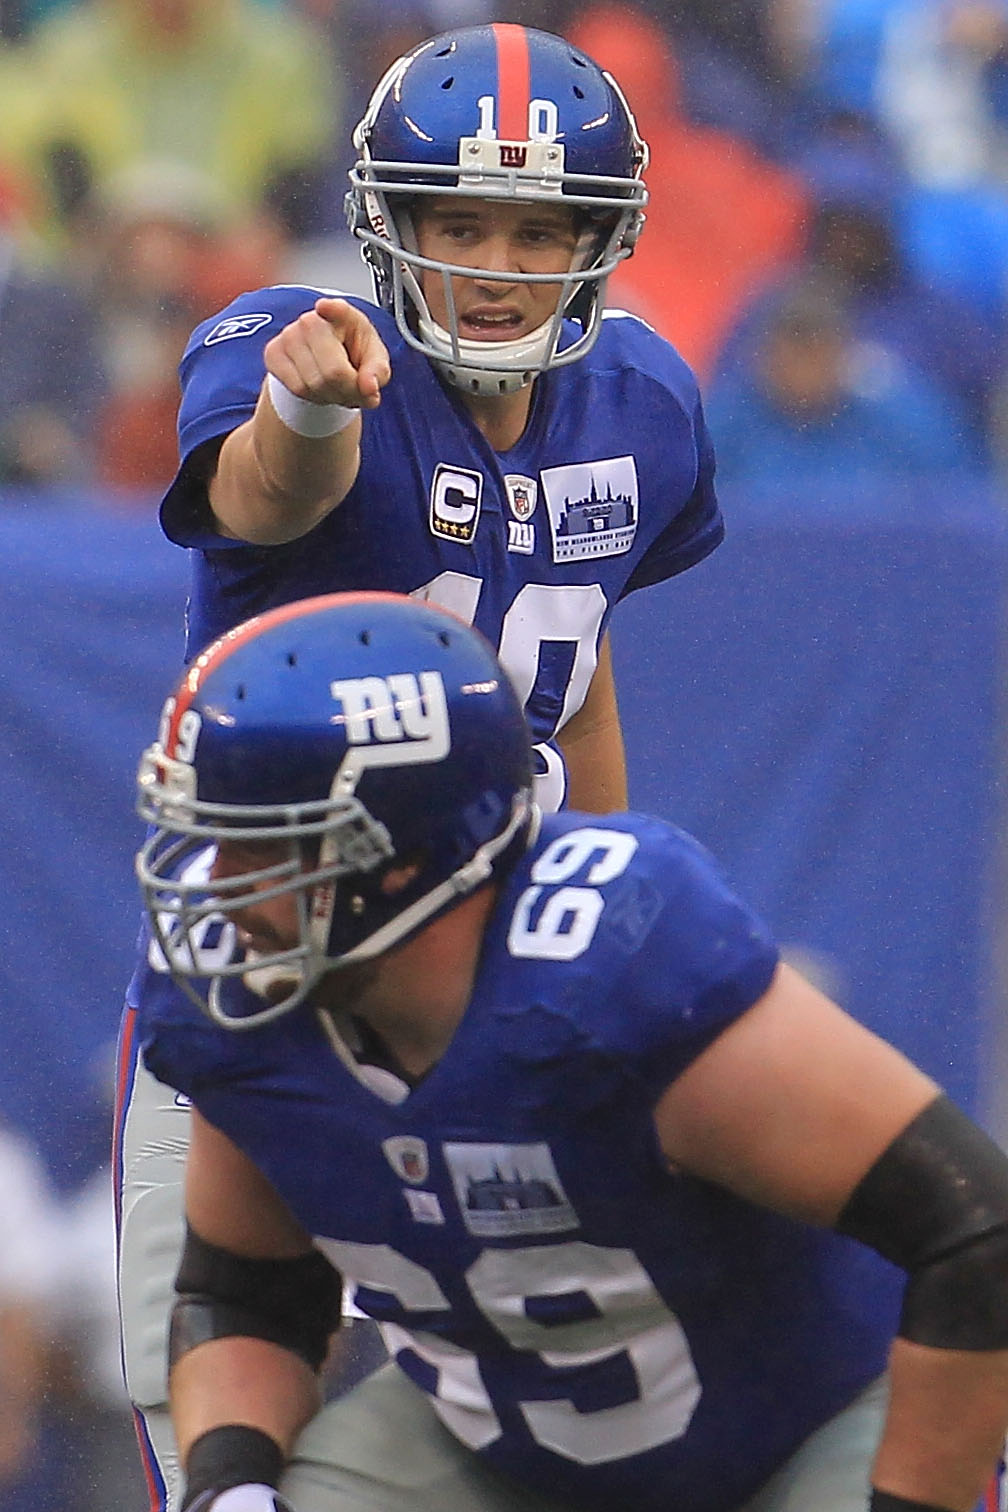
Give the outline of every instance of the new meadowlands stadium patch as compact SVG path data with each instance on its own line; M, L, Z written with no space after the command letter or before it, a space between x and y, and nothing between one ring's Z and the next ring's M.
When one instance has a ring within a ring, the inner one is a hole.
M631 455L557 467L542 471L541 480L550 524L554 561L559 563L621 554L631 550L639 515L639 493L635 462Z
M469 1144L452 1142L442 1146L466 1228L475 1235L498 1237L548 1233L578 1228L578 1220L563 1190L548 1145Z

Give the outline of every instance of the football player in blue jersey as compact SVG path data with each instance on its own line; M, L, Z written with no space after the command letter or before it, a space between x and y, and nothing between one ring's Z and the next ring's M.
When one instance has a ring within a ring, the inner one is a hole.
M191 1512L616 1512L805 1512L969 1512L993 1470L1008 1420L1008 1157L924 1075L781 962L766 927L727 886L711 857L683 831L643 815L545 814L533 802L533 753L519 698L484 637L444 610L395 595L342 593L268 611L209 646L166 702L159 736L139 765L140 812L152 826L136 863L162 971L151 970L139 1030L150 1067L193 1102L185 1242L171 1327L172 1399ZM339 1320L340 1276L381 1327L393 1360L319 1412L317 1374Z
M350 176L349 217L374 278L377 304L295 285L247 293L195 330L182 361L181 468L162 505L162 525L171 539L194 550L189 646L197 650L245 616L320 591L369 588L406 592L449 606L489 636L520 690L539 750L540 796L555 808L564 794L563 750L574 800L593 810L624 806L626 783L604 634L620 596L690 567L719 544L723 528L713 489L713 457L694 377L669 344L634 317L603 309L606 277L632 251L643 221L647 151L615 81L567 42L520 26L495 24L433 38L394 65L380 83L354 136L359 158Z
M603 307L606 278L632 250L643 221L647 151L616 82L585 55L555 36L514 25L489 25L434 37L394 65L379 84L355 135L358 154L348 197L350 222L375 280L376 303L295 285L249 292L195 330L182 361L181 467L161 506L162 528L192 554L189 654L249 615L313 594L346 589L394 590L444 605L480 629L495 646L517 689L534 737L539 804L607 811L626 806L624 754L606 635L612 610L623 595L692 567L721 541L712 450L694 377L669 344L637 319ZM120 1051L121 1287L126 1372L157 1507L175 1508L173 1444L163 1431L165 1309L182 1227L178 1184L189 1115L150 1080L134 1053L135 983L129 994Z

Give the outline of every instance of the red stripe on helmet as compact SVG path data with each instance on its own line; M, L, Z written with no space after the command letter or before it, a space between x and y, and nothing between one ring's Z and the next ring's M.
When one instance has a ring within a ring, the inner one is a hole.
M498 85L498 115L497 128L499 139L506 141L527 141L529 136L530 62L527 31L522 25L497 23L492 26L497 49Z
M364 591L358 592L322 595L292 602L251 618L223 634L194 659L178 686L175 705L166 736L164 749L169 755L176 750L179 723L197 696L204 680L236 651L267 629L294 619L305 618L320 610L342 603L397 599L403 595Z

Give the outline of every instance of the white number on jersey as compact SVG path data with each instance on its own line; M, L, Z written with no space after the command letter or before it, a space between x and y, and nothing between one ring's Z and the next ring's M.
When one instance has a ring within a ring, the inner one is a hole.
M483 1252L464 1277L473 1300L488 1322L517 1350L537 1352L546 1366L560 1370L580 1366L604 1367L608 1361L629 1361L639 1390L636 1400L593 1411L581 1411L568 1399L526 1401L518 1404L535 1441L577 1464L591 1464L635 1455L681 1436L687 1430L702 1392L684 1331L632 1251L573 1243ZM397 1325L382 1325L382 1333L391 1354L407 1348L438 1372L431 1403L450 1431L472 1450L483 1448L500 1436L500 1424L473 1354L430 1333L408 1332ZM320 1238L316 1242L337 1269L367 1289L391 1293L406 1310L436 1312L450 1306L430 1272L385 1245L358 1244ZM527 1298L588 1294L599 1311L596 1317L575 1322L544 1324L527 1315Z
M598 887L622 874L639 845L632 834L585 827L556 839L532 866L531 885L524 889L517 903L508 932L508 948L515 957L571 961L581 955L592 940L605 904ZM586 885L563 885L582 872Z
M540 676L541 647L548 643L563 643L573 646L575 655L553 735L582 707L596 666L599 635L607 599L598 584L551 585L528 583L521 588L503 618L497 653L524 708L534 696ZM484 580L474 576L447 571L411 593L414 598L448 609L469 625L473 625ZM551 746L539 743L535 748L547 767L536 783L536 799L545 810L557 810L563 802L566 782L561 759Z
M157 928L180 971L188 972L194 968L202 975L214 975L233 959L236 941L235 926L216 913L208 915L187 934L182 933L177 919L167 913L158 913ZM197 889L208 880L210 870L217 848L211 845L197 853L185 866L178 877L180 882ZM170 967L158 938L152 936L148 949L148 962L152 969L160 973L169 973Z

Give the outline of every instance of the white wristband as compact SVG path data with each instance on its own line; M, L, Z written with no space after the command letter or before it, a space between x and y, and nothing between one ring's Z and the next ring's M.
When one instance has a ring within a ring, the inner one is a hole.
M338 404L321 404L302 399L295 395L270 372L267 376L267 390L273 409L284 426L299 435L311 438L324 438L337 434L348 426L361 412L357 409L344 407Z
M207 1505L207 1512L276 1512L281 1506L291 1512L287 1505L273 1488L261 1483L244 1483L217 1494Z

